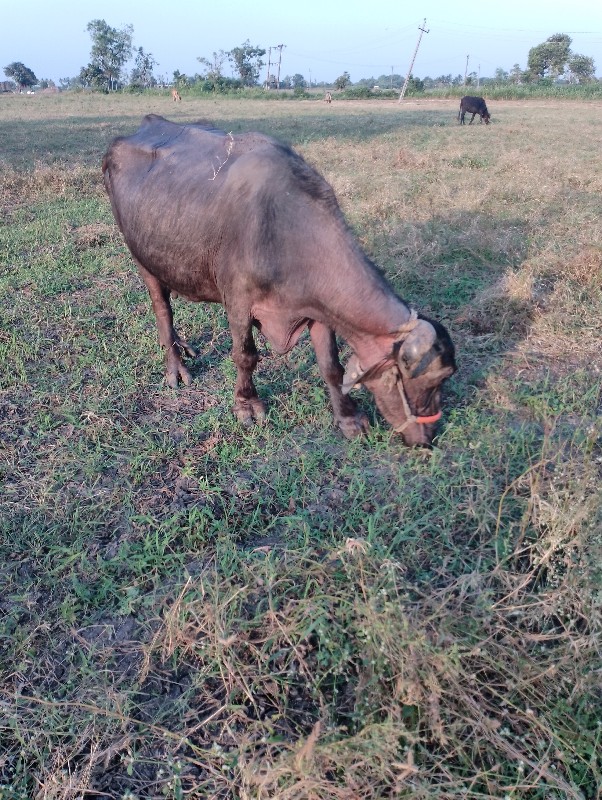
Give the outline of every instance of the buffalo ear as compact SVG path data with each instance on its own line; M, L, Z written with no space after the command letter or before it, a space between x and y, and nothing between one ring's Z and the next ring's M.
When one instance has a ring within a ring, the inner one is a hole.
M365 372L363 372L360 366L358 357L356 355L352 355L349 360L344 374L342 388L342 392L345 396L354 388L361 383L361 380Z

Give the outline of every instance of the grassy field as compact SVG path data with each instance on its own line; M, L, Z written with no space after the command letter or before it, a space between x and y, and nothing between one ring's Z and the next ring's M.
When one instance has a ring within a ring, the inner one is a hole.
M0 96L0 800L190 798L313 800L431 799L594 800L602 793L602 517L601 512L602 102L535 101L489 102L492 125L457 125L457 100L292 102L188 99L175 106L168 97ZM276 357L262 341L256 385L270 406L268 425L242 430L231 413L234 371L223 309L175 301L177 328L200 352L191 365L194 383L175 391L166 387L150 302L113 222L101 179L100 160L112 136L132 132L151 110L181 122L207 118L227 131L262 130L288 141L331 182L359 241L407 301L447 324L457 348L459 371L448 384L437 447L429 454L407 450L379 418L367 393L358 395L374 426L365 440L346 442L334 428L308 337L287 357Z

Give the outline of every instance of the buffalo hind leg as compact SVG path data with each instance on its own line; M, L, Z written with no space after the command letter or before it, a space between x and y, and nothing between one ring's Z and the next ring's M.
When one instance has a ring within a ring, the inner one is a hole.
M177 335L173 326L173 314L170 302L170 289L162 283L137 261L136 262L141 276L148 289L156 319L160 345L166 349L165 366L166 383L172 388L177 388L179 379L188 386L192 380L190 373L181 360L183 352L192 357L197 355L195 350L184 340Z
M342 386L344 371L338 356L338 348L334 331L322 323L314 321L308 325L320 372L327 386L331 401L335 421L345 437L351 439L369 431L369 422L367 416L358 409L352 398L342 393Z
M246 426L252 425L254 420L262 423L266 417L266 405L258 396L252 377L253 372L259 360L258 354L253 336L251 319L247 317L242 324L229 317L230 328L233 342L232 357L237 369L237 375L234 393L234 402L233 411L239 421Z

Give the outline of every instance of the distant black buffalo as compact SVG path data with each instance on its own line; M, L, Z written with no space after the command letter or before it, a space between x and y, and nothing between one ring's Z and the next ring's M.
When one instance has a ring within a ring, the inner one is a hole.
M489 124L490 116L485 102L482 97L472 96L464 96L460 102L460 108L458 116L460 124L464 124L464 118L466 113L472 113L472 117L469 123L471 125L477 113L481 119L481 123L485 120L485 124Z

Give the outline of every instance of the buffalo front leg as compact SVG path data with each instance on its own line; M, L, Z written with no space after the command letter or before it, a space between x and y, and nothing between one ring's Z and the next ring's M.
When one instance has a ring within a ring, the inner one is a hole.
M320 372L327 386L333 409L334 419L346 438L353 438L369 431L369 422L367 416L357 408L356 404L349 396L342 393L342 387L344 371L338 356L338 348L334 331L322 323L314 321L308 325Z
M263 401L258 396L252 377L253 372L258 362L259 358L253 336L251 319L247 318L241 323L229 317L233 345L232 350L233 360L237 369L237 375L234 394L234 402L233 411L239 421L246 426L252 425L254 420L262 423L266 417L266 407Z
M159 344L166 349L165 366L166 383L172 388L177 388L179 378L184 384L189 385L192 379L190 373L183 363L182 358L182 352L192 357L197 355L195 350L184 340L177 335L173 326L173 314L170 302L170 289L149 272L140 262L136 261L141 276L148 289L156 319L158 331Z

